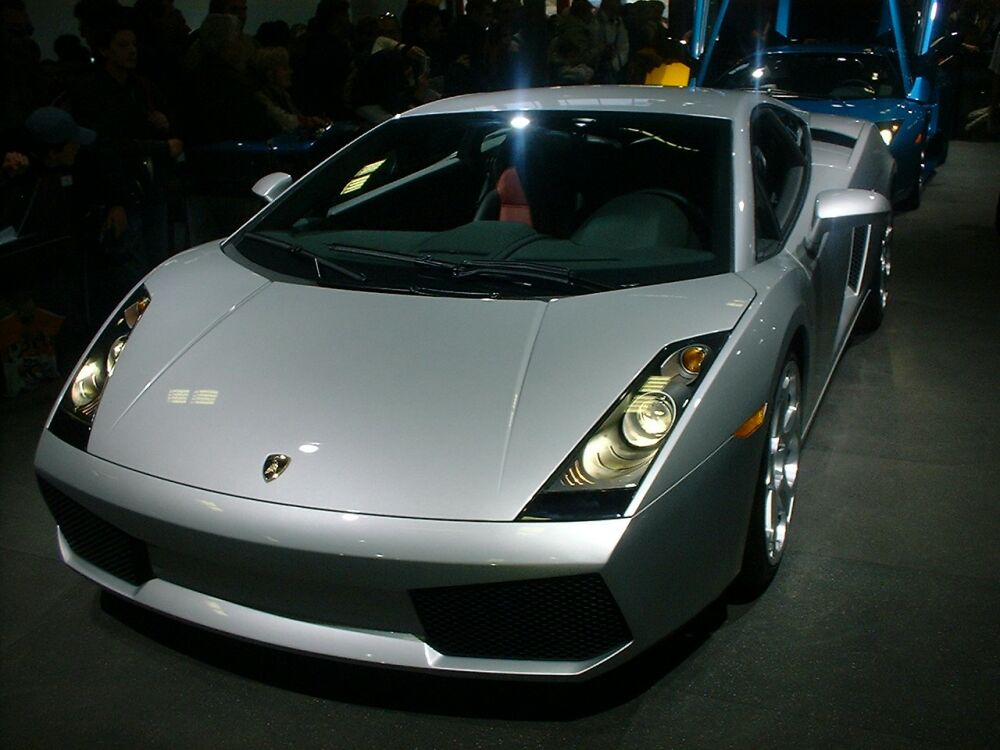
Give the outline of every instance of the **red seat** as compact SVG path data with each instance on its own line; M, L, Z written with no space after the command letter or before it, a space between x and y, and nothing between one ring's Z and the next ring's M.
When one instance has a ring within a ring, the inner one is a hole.
M521 181L515 168L509 166L501 174L497 182L496 188L500 203L499 213L498 217L500 221L516 222L525 224L533 227L531 212Z

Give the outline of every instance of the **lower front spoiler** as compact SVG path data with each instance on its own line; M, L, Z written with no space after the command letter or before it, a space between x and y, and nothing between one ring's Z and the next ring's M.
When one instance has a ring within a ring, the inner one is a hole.
M139 586L132 586L91 564L74 553L60 530L57 538L63 559L73 569L107 589L141 606L194 625L252 642L317 656L363 664L478 677L511 677L557 679L588 678L622 661L632 644L628 643L610 653L585 661L540 661L454 657L439 653L415 635L332 626L298 620L257 610L207 595L155 578Z
M78 572L128 600L165 615L244 640L350 662L446 674L573 681L591 678L614 668L684 624L719 595L739 568L760 449L760 441L730 440L643 511L630 518L560 523L474 522L367 516L255 501L187 486L136 472L75 449L45 431L35 458L39 479L92 515L147 547L149 566L128 571L102 561L103 549L89 549L70 515L58 535L63 559ZM594 623L592 602L610 601L626 629L602 628L598 646L563 650L576 623ZM470 635L480 644L507 614L505 628L521 643L539 643L519 629L523 622L542 623L545 657L537 651L466 648ZM575 598L578 583L597 580L605 598ZM470 592L485 591L492 605L467 606ZM508 597L511 588L525 586L531 600ZM426 591L446 595L427 610ZM455 627L442 634L441 619ZM564 587L554 593L549 581Z

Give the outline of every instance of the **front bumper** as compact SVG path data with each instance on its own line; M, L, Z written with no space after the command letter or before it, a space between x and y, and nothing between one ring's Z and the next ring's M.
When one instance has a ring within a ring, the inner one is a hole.
M758 453L749 442L729 441L665 496L634 518L572 523L459 522L359 515L255 501L189 487L132 471L75 449L46 431L40 442L35 464L47 498L60 497L102 523L137 545L149 568L121 570L93 551L76 530L59 528L59 546L68 565L106 588L141 605L191 623L256 642L339 659L413 669L477 674L567 679L601 673L678 627L718 595L738 568L749 503L744 468L755 472ZM478 647L479 632L494 644Z

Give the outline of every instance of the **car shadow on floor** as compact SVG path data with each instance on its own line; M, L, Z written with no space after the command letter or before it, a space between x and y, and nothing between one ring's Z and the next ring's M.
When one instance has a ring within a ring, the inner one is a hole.
M727 619L727 607L723 598L711 604L682 628L641 654L608 673L583 682L576 683L464 678L395 670L375 666L357 665L296 653L220 635L155 613L105 591L99 600L102 611L125 626L189 658L263 684L327 700L405 711L461 717L551 721L571 720L604 712L635 699L697 651Z

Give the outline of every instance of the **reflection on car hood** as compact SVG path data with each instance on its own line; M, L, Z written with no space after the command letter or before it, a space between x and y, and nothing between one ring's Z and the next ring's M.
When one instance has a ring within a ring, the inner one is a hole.
M905 121L914 118L923 118L923 113L917 106L905 99L883 98L844 100L828 99L812 99L789 97L784 101L809 112L838 115L876 122L885 122L895 120Z
M90 444L91 453L154 476L214 491L278 503L368 514L467 520L511 520L637 374L664 345L683 338L732 328L753 297L753 289L733 275L549 301L441 298L371 293L265 281L215 252L188 271L179 267L162 269L147 282L154 300L122 356L99 409ZM268 454L285 454L292 460L280 478L266 483L262 473Z

